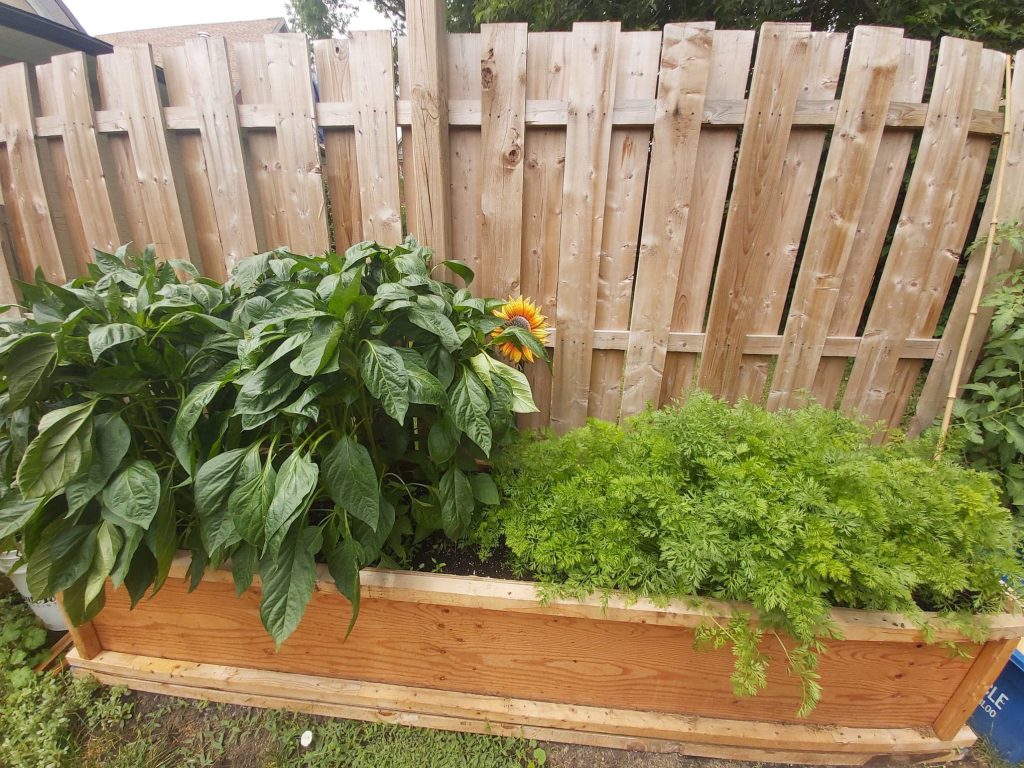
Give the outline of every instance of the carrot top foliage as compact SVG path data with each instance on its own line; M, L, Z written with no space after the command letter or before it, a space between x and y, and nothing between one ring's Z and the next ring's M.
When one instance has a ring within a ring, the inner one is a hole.
M764 642L771 631L785 631L799 643L791 655L791 670L804 681L805 713L819 697L815 671L822 640L834 634L828 618L830 606L898 611L921 620L928 609L955 614L994 612L1005 607L1004 576L1021 573L1015 554L1017 541L1010 513L1000 505L999 493L989 476L946 461L933 463L928 441L897 441L883 447L869 444L869 430L835 412L816 407L770 414L749 402L733 407L705 395L694 395L686 404L636 416L623 428L595 421L558 439L520 440L499 459L496 478L506 501L479 528L485 548L504 539L518 564L539 576L555 593L582 594L616 589L654 598L694 596L751 602L763 620L753 629L742 615L726 625L706 624L697 639L717 646L731 641L737 660L733 684L738 694L753 694L765 684Z

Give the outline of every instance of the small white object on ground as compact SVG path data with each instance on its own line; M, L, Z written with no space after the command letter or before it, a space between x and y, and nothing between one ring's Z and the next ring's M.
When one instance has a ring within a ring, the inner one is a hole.
M305 730L301 735L300 739L300 743L303 748L308 748L311 746L313 739L313 734L311 730Z

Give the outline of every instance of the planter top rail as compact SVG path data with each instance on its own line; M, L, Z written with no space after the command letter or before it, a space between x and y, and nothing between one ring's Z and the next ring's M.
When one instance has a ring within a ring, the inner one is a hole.
M749 603L696 598L657 600L634 597L615 591L602 595L562 599L544 595L541 585L533 582L482 577L364 568L360 575L362 598L489 610L614 621L628 623L695 628L710 619L730 619L737 611L749 614L755 622L758 613ZM907 616L892 612L832 608L831 620L845 640L920 643L925 639L918 622ZM1020 638L1024 633L1024 613L1007 609L1007 613L978 616L984 641ZM931 641L975 642L936 614L923 611L920 621L929 623ZM183 551L173 561L169 574L170 579L186 579L192 556ZM335 583L324 565L319 565L316 592L337 595ZM233 583L230 565L207 571L203 579L216 583ZM259 575L254 575L253 589L259 589Z
M38 267L53 281L83 273L94 248L110 251L123 242L156 243L158 256L190 260L211 277L224 278L240 259L279 246L315 253L371 238L390 245L412 232L442 258L464 259L477 273L476 291L499 296L521 293L537 300L553 326L554 371L536 365L529 373L540 412L525 419L527 426L575 427L590 415L612 421L701 387L732 401L746 396L777 409L813 398L829 407L916 432L931 425L944 400L979 269L972 260L959 283L954 276L975 222L986 228L993 202L979 206L992 151L1007 155L1007 176L1000 220L1024 218L1024 77L1016 78L1012 115L1001 111L1005 55L964 39L944 38L937 53L894 28L858 27L852 34L812 31L807 24L766 24L758 31L717 30L712 22L673 24L658 32L622 32L618 23L577 23L571 32L529 32L524 24L483 25L479 34L444 34L441 2L410 0L408 38L373 31L310 44L303 35L284 34L230 47L222 38L199 38L154 52L148 45L121 47L93 59L73 52L34 68L18 63L0 69L0 303L17 299L13 278L30 279ZM983 341L992 310L984 309L971 337L965 377ZM1011 250L999 248L990 274L1015 266ZM995 145L1008 117L1009 140ZM914 414L905 413L919 384ZM953 310L940 331L943 307Z

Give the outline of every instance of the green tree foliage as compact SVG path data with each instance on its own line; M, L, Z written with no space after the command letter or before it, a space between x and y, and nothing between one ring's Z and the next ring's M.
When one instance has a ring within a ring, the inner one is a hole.
M469 290L433 279L430 252L411 241L389 249L366 241L342 253L313 258L279 251L246 258L225 285L198 276L190 263L157 261L151 250L139 257L98 253L88 275L61 287L41 280L21 289L30 314L0 325L0 547L22 546L33 595L44 598L63 591L65 607L77 624L102 609L106 581L127 589L134 603L162 586L177 549L191 549L193 586L208 568L230 560L239 591L262 576L262 620L279 644L295 630L313 591L317 558L326 562L339 590L358 608L358 568L403 554L406 541L441 529L454 539L468 531L477 506L497 502L493 484L477 465L514 429L513 413L535 410L524 374L490 356L487 350L509 338L492 312L502 302L475 298ZM459 262L442 263L471 282L473 272ZM538 356L545 350L528 334Z
M772 414L749 402L733 407L705 395L694 395L685 405L637 415L623 428L595 421L558 439L520 441L497 461L497 483L507 501L483 522L479 533L485 549L504 540L519 566L537 575L556 594L580 595L616 589L654 598L695 596L751 602L763 619L754 630L743 614L726 623L704 625L697 639L713 646L730 643L738 660L733 681L737 695L754 693L764 685L766 661L760 641L775 643L771 631L785 632L798 642L789 667L804 682L804 713L817 701L816 662L822 640L832 635L829 606L898 611L924 623L924 611L981 612L1002 610L1004 598L1003 576L1022 571L1015 558L1016 532L989 474L963 468L951 460L931 461L932 443L922 440L871 446L869 429L821 407Z
M673 22L714 19L720 28L755 28L765 21L804 21L812 23L815 29L847 31L859 24L878 24L904 27L910 37L937 40L945 34L983 41L991 47L1014 52L1024 46L1024 4L999 0L865 0L858 2L843 0L447 0L449 30L456 32L473 31L483 22L526 21L536 30L565 30L577 21L621 20L625 29L654 29ZM311 19L310 27L298 21L292 23L313 35L314 24L325 18L336 18L335 31L343 32L356 7L356 0L294 0L296 16ZM405 26L405 0L374 0L374 6L400 30Z
M355 3L348 0L291 0L286 7L288 21L291 29L305 33L312 39L328 39L346 32L357 10Z

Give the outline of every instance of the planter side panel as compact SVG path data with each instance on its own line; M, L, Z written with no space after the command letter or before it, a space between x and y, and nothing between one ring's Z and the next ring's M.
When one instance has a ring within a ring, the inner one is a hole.
M184 583L168 582L157 596L130 610L125 590L108 590L106 607L93 623L101 646L106 650L163 658L573 704L740 719L887 728L931 726L971 667L942 648L914 643L836 642L821 662L822 701L807 721L796 718L800 695L799 684L787 674L784 653L769 646L772 659L768 688L753 698L736 698L731 691L732 654L728 651L694 651L692 630L681 628L365 598L353 635L343 642L349 611L346 600L327 589L315 593L301 626L278 653L259 622L259 591L253 588L237 599L231 584L206 581L190 595Z

